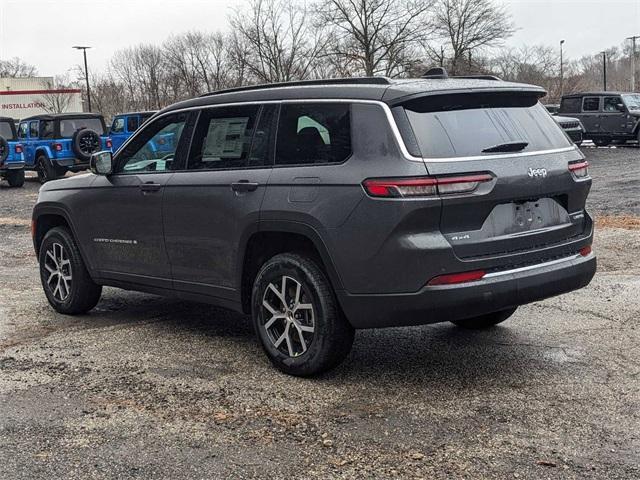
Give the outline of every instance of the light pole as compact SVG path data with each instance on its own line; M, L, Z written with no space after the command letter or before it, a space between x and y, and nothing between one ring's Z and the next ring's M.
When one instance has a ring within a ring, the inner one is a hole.
M607 64L606 51L601 51L603 52L599 52L603 55L603 82L604 90L606 93L607 89Z
M566 41L564 39L560 41L560 98L562 98L564 92L563 77L563 45Z
M640 38L640 36L633 36L626 39L632 41L631 65L631 91L633 92L635 91L636 75L635 59L636 55L636 40Z
M91 112L91 96L90 91L88 71L87 62L86 50L92 48L88 46L73 46L74 49L79 50L83 50L84 62L85 79L86 83L87 95L87 101L88 111Z

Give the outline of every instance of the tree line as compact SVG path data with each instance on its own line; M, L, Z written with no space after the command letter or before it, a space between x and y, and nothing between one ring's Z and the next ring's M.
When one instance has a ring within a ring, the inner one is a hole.
M444 66L452 74L486 73L496 75L504 79L541 85L549 91L549 99L559 99L559 53L557 48L542 45L508 49L504 43L516 30L508 9L492 0L311 0L304 2L289 0L246 0L243 6L228 15L228 30L215 32L193 31L170 37L160 45L140 44L115 52L105 72L91 73L92 105L107 116L124 111L158 109L175 102L211 91L245 85L322 78L382 75L390 77L414 77L422 75L431 65ZM602 61L600 56L587 56L564 64L564 92L601 88ZM608 88L624 90L629 88L631 52L628 47L608 49ZM30 75L36 69L16 59L0 63L0 75ZM62 86L70 86L68 79L56 80Z

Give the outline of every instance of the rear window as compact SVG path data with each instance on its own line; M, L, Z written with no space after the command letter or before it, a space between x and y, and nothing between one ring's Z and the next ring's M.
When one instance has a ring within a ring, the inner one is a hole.
M0 136L4 137L7 140L15 140L14 130L12 125L11 122L5 121L1 121L0 124Z
M444 95L436 97L425 97L408 102L404 105L407 116L423 157L428 158L449 158L485 155L490 156L495 153L483 153L484 150L507 144L527 144L512 153L541 151L572 146L570 142L554 120L535 96L527 95L484 94L476 95Z
M104 135L104 128L102 120L99 118L68 118L60 120L60 135L64 138L71 138L77 130L88 128L95 131L100 135Z

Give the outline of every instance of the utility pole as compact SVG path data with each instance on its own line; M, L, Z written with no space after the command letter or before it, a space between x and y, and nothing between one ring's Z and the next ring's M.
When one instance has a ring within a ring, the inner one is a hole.
M79 50L83 50L84 62L85 79L86 83L87 95L87 101L88 111L91 112L91 97L89 83L87 60L86 50L92 47L88 46L73 46L72 48Z
M563 77L563 43L564 45L565 41L563 38L560 42L560 98L562 98L564 92Z
M606 51L602 51L601 53L603 56L603 82L604 90L606 93L607 89L607 62Z
M631 91L634 92L636 87L636 66L635 62L636 54L636 40L640 38L640 36L633 36L626 39L632 41L631 66Z

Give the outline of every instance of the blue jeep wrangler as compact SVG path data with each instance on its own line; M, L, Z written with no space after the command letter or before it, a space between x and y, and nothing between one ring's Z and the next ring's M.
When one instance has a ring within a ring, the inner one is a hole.
M89 168L89 161L92 153L103 150L112 150L111 140L106 134L106 128L103 116L99 114L89 113L65 113L63 114L44 114L23 119L20 123L18 130L18 139L23 146L26 165L26 169L35 170L41 183L64 176L67 171L77 172Z
M0 177L7 180L11 187L19 187L23 186L25 178L25 174L24 170L25 164L22 145L16 141L17 137L15 122L12 118L6 117L0 117Z
M119 114L114 117L109 133L111 138L114 152L118 150L127 139L147 120L157 112L154 111L146 111L142 112L132 112Z

